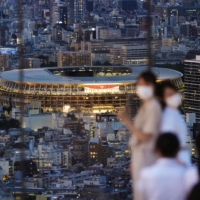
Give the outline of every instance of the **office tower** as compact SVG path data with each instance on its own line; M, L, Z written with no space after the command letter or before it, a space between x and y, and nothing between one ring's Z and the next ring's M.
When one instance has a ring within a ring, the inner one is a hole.
M51 6L51 25L53 26L58 23L65 24L67 24L67 8L65 3L63 2L54 2Z
M67 8L67 15L68 23L71 24L80 20L83 20L84 18L86 8L86 4L85 0L66 0Z
M185 60L184 63L184 80L185 84L184 95L184 109L185 113L196 113L196 121L199 122L200 122L200 90L199 83L200 79L199 75L200 71L200 56L196 56L196 59L190 60Z
M61 6L58 8L59 18L59 23L65 24L66 26L67 22L67 6Z

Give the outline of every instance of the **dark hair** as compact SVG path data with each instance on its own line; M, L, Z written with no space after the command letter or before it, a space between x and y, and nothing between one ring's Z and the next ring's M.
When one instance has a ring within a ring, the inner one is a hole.
M142 72L138 77L137 80L142 79L146 80L144 81L151 84L155 87L156 90L157 86L156 79L157 79L154 73L150 71L146 71Z
M166 88L169 88L177 92L178 92L177 87L176 89L175 85L172 84L171 81L167 80L165 81L164 81L158 84L157 89L157 95L160 101L160 103L163 109L166 107L166 104L163 98L164 98L164 93Z
M168 88L169 88L177 92L178 92L178 91L175 85L173 85L171 81L167 80L162 82L161 82L159 86L159 90L158 93L161 99L163 99L165 89Z
M155 149L161 153L163 157L174 158L177 154L178 150L179 152L180 145L179 141L176 135L172 133L164 133L162 134L158 137L156 142Z

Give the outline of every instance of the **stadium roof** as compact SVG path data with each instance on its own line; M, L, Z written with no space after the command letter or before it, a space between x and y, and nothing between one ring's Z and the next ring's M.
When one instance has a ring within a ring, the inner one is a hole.
M77 67L70 66L66 67L45 68L27 69L23 69L23 82L25 83L29 83L52 84L106 84L111 84L131 82L135 82L137 77L140 73L146 69L146 66L130 67L124 67L124 68L131 68L132 72L132 73L124 75L106 76L86 76L82 77L68 76L59 76L54 74L49 70L56 69L76 69L82 68L82 69L86 67L91 69L96 69L100 70L102 68L109 68L109 67L114 69L115 67L115 66L81 66ZM154 67L152 70L157 75L158 79L159 80L172 79L176 79L182 77L182 73L179 72L171 69L161 68ZM20 82L20 69L16 69L18 70L5 71L1 73L1 79L9 81L18 82ZM123 67L124 66L116 66L117 67L119 68L123 68Z

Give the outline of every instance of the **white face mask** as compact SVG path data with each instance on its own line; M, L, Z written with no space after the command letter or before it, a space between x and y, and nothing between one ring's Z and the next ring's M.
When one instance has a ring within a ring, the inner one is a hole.
M143 100L149 99L149 98L153 97L154 93L153 87L149 86L137 86L136 89L137 94L139 97L140 98Z
M179 104L180 106L181 100L181 95L178 93L174 94L173 96L169 97L166 99L166 103L169 107L174 108L178 108Z

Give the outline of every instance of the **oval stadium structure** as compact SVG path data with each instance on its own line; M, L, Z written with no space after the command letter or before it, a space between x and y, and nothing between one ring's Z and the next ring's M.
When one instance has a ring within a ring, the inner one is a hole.
M3 105L8 105L9 101L16 107L22 103L27 104L31 103L33 101L41 101L41 106L44 112L56 110L62 110L64 105L70 105L71 108L80 109L84 112L96 112L114 111L119 108L124 107L130 94L135 94L135 84L137 76L147 68L145 67L133 67L111 66L79 66L75 67L70 66L66 67L63 67L31 69L24 69L21 83L19 79L20 70L5 71L1 73L0 82L0 100ZM159 81L170 80L179 88L181 88L183 84L181 79L182 75L180 72L174 70L163 68L152 68L153 72L157 75Z

